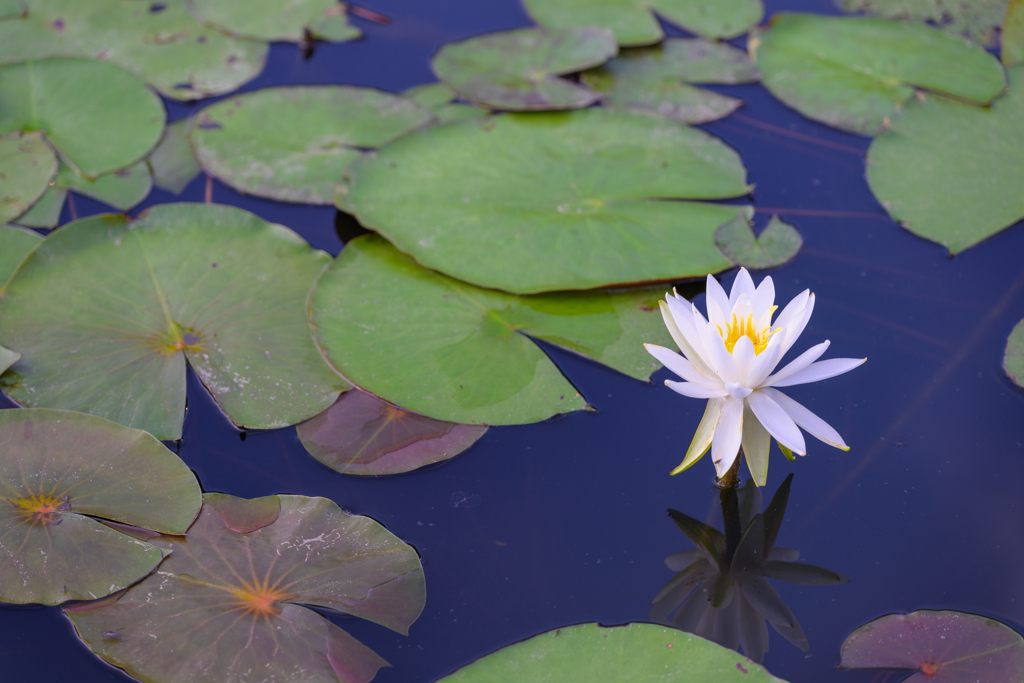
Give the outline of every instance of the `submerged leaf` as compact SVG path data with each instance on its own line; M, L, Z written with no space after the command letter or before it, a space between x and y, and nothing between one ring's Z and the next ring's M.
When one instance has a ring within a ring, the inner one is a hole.
M1019 386L1024 387L1024 320L1016 324L1008 339L1004 353L1003 368L1010 379Z
M186 0L195 15L200 19L233 36L270 42L277 41L304 42L308 37L337 42L355 39L362 35L358 29L348 23L344 5L337 0Z
M199 174L202 170L188 141L187 134L190 122L190 118L181 118L167 125L162 139L152 151L147 160L156 186L177 195L181 193L194 177Z
M25 213L44 193L57 170L57 159L53 151L46 143L41 133L16 131L0 134L0 225ZM0 107L4 101L2 85L0 85ZM2 108L0 110L0 129L4 128Z
M739 217L719 227L715 235L715 242L720 251L734 264L754 269L762 269L774 267L784 264L794 258L804 243L800 234L794 226L773 215L765 229L756 237L748 222L743 217Z
M1007 6L1007 0L838 0L837 4L846 12L861 12L890 19L917 21L941 27L948 33L959 36L966 35L985 46L995 46L997 30L1001 23Z
M0 225L0 289L5 284L26 255L42 241L43 237L34 231L20 227L8 225Z

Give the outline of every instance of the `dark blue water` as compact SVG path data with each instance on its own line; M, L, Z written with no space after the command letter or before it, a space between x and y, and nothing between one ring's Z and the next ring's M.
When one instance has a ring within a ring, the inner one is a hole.
M840 644L855 627L886 613L929 607L984 613L1024 630L1024 511L1019 493L1024 477L1024 393L1007 380L1000 366L1006 337L1024 313L1024 229L1019 225L956 257L896 227L875 202L864 180L863 155L869 140L829 129L789 111L758 85L717 88L748 102L735 116L704 127L740 150L755 188L759 228L774 209L801 230L806 246L791 264L771 272L782 302L810 286L818 303L797 352L824 339L832 340L829 357L869 357L866 365L847 375L789 391L840 431L852 449L846 454L808 438L809 455L792 464L773 451L765 501L790 471L796 473L779 545L801 549L803 560L850 576L846 585L804 587L775 584L807 633L812 648L806 655L772 632L765 664L772 673L795 683L871 680L871 672L837 672ZM426 609L407 638L357 619L338 622L394 665L376 678L381 683L429 682L488 652L553 627L587 621L611 624L646 619L649 601L673 574L661 561L672 552L692 547L666 514L667 507L721 525L711 463L703 462L676 478L667 474L681 460L704 408L704 402L680 397L663 386L664 370L646 385L556 349L546 349L597 410L536 425L494 428L468 452L434 469L387 478L362 479L336 474L306 454L291 429L240 436L191 377L188 415L179 454L196 471L205 489L247 496L286 493L327 496L351 512L373 516L422 553L429 591ZM275 45L266 72L244 90L289 83L347 83L396 91L432 80L428 58L441 43L530 23L514 0L377 0L372 8L394 18L389 27L357 20L367 37L353 44L321 45L307 62L295 46ZM0 681L97 683L130 679L91 656L57 608L4 608L0 610ZM296 206L244 197L215 181L213 201L237 205L294 229L319 248L338 253L332 208ZM170 201L202 201L206 182L200 177L178 199L157 189L143 206ZM828 1L779 1L767 8L834 12ZM78 216L104 211L100 204L76 196ZM199 108L170 103L172 119Z

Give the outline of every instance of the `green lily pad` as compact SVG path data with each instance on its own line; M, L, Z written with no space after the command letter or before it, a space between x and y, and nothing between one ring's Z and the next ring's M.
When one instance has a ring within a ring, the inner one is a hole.
M763 75L763 84L783 102L808 117L851 132L872 136L913 96L915 87L952 96L974 104L986 105L1005 90L1004 74L997 60L982 48L923 24L901 23L882 19L847 17L827 17L805 14L781 13L773 17L770 27L751 33L749 46Z
M594 622L555 629L505 647L472 663L441 679L437 683L492 683L513 680L547 683L566 681L587 681L591 683L621 683L627 681L663 680L675 683L784 683L757 664L733 651L691 634L653 624L633 623L622 626L604 627Z
M242 192L284 201L318 204L332 204L336 185L351 162L363 154L362 149L379 146L408 131L431 122L434 118L429 110L405 98L371 89L345 86L294 86L267 89L226 99L205 109L196 115L190 134L198 160L207 172Z
M662 201L666 199L712 199L741 196L749 191L740 156L715 137L665 118L640 113L593 108L559 113L510 114L423 129L405 136L354 163L348 170L349 184L339 189L338 207L357 216L361 225L379 232L422 264L473 284L519 293L593 288L618 284L673 280L720 271L729 265L713 246L714 229L745 209L702 202Z
M324 363L307 327L306 300L310 286L329 259L291 231L236 208L206 204L167 204L154 207L132 222L122 215L99 215L73 222L50 235L28 258L0 295L0 342L24 354L0 382L5 392L22 405L80 410L148 431L162 439L179 439L184 415L186 359L235 425L256 428L275 428L299 422L324 410L349 386Z
M43 237L34 231L17 226L7 225L0 225L0 288L6 283L24 257L42 241Z
M431 62L434 73L461 97L492 108L521 111L585 108L599 99L599 95L581 85L558 77L602 64L619 51L612 33L606 29L591 27L573 27L561 29L527 28L490 34L443 46Z
M715 241L720 251L734 264L756 269L764 269L779 266L791 260L798 253L803 243L801 235L794 226L773 215L765 229L759 235L755 236L748 221L741 216L721 226L716 232Z
M63 159L81 174L92 178L130 166L145 157L161 137L164 125L164 108L158 96L147 88L144 83L127 71L108 63L78 59L56 58L0 67L0 133L21 130L41 131Z
M687 123L703 123L724 117L743 104L741 100L696 87L689 83L747 83L759 80L760 74L745 53L727 44L701 39L667 39L657 46L625 50L602 67L583 72L582 81L602 95L609 105L644 111L649 111Z
M162 549L128 536L101 523L96 517L170 534L183 534L198 514L202 495L194 475L178 457L150 435L94 416L60 410L0 410L0 480L3 490L0 508L0 602L54 604L74 599L94 599L122 589L148 574L166 555Z
M859 12L890 19L924 22L940 27L948 33L958 36L968 36L980 44L993 47L996 43L997 29L1001 24L1007 7L1007 0L840 0L836 3L846 12Z
M328 499L283 495L249 501L220 494L207 494L202 512L184 540L162 537L150 542L172 552L157 572L114 599L65 607L80 636L97 655L136 678L164 683L249 680L251 672L259 671L259 680L313 683L366 683L386 661L348 634L306 606L325 608L364 618L404 634L423 609L425 594L423 573L416 551L368 517L348 515Z
M487 426L459 424L436 420L395 407L363 391L354 390L345 393L326 411L297 427L298 436L308 452L329 467L345 474L362 475L377 475L402 473L454 457L474 444L487 430Z
M763 14L763 7L760 0L717 0L712 3L705 0L524 0L525 9L537 23L548 28L595 26L612 30L616 40L621 46L647 45L659 42L664 34L654 15L699 35L715 38L731 38L741 35L760 20Z
M7 347L0 346L0 375L13 365L21 356L21 354L6 348Z
M21 2L21 0L0 0L0 20L23 16L26 10L24 6Z
M414 87L404 91L403 95L430 109L439 123L446 123L470 119L479 119L487 116L489 111L475 105L457 102L455 94L450 88L442 83L433 83Z
M154 183L146 161L140 161L131 167L100 176L91 180L77 174L69 167L63 164L54 181L54 186L50 189L69 190L94 198L117 209L127 210L142 202L148 195Z
M235 39L202 25L189 15L183 0L165 0L159 3L142 0L25 0L29 10L24 18L0 22L0 62L9 64L55 56L74 56L92 59L101 59L129 70L171 99L192 100L233 91L259 74L265 63L268 47L264 42Z
M187 135L190 119L182 118L167 125L162 139L149 155L148 162L154 183L157 187L179 195L197 174L202 171L189 143Z
M45 192L57 169L57 160L53 151L38 132L23 132L19 130L0 135L0 225L26 212ZM0 97L4 94L0 84ZM0 128L4 120L0 117ZM0 69L0 79L4 75Z
M1000 34L1001 38L1001 60L1005 67L1009 68L1024 64L1024 0L1011 0L1007 9Z
M1024 321L1021 321L1015 326L1008 339L1004 355L1003 366L1004 370L1011 380L1019 386L1024 387Z
M936 96L930 96L910 102L904 111L893 117L891 126L873 140L867 154L867 177L872 191L891 216L913 233L946 246L953 254L966 249L1020 220L1024 215L1024 195L1019 178L1024 159L1024 72L1023 66L1010 69L1011 91L990 107L980 108Z
M564 347L640 380L648 378L660 365L643 355L643 341L667 340L657 301L664 288L611 292L562 293L523 297L478 288L423 268L378 236L368 235L352 240L319 280L312 294L312 320L316 338L331 364L353 382L391 403L436 419L467 424L524 424L586 407L586 401L528 335Z
M67 190L50 186L29 210L16 219L18 225L33 228L54 228L59 224L60 218L67 195Z
M307 37L336 42L352 40L363 35L358 29L348 23L344 5L336 0L186 0L196 17L233 36L270 42L275 41L303 42Z

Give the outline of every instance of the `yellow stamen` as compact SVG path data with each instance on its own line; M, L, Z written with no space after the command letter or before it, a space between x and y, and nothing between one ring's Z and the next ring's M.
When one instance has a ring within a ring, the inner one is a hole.
M67 496L57 497L41 494L35 494L30 496L17 498L9 500L17 509L18 515L24 520L33 524L56 525L62 520L62 513L70 510L71 506Z
M738 340L742 337L748 337L754 345L755 355L759 354L767 347L770 337L775 333L769 326L759 332L755 328L752 313L744 318L738 318L733 312L731 323L727 324L725 332L720 326L716 325L728 351L731 355Z
M278 603L297 597L265 582L256 581L251 585L243 581L243 588L232 587L226 590L237 600L236 606L251 615L269 618L279 615L282 610Z

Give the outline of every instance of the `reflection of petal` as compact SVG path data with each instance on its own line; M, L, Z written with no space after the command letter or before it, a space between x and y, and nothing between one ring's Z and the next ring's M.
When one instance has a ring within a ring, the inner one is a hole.
M751 606L741 591L738 591L737 601L740 612L740 643L746 656L757 663L761 663L768 648L768 634L764 618Z
M697 627L708 610L713 610L708 600L707 589L707 581L696 588L684 602L671 620L674 625L681 630L692 633L696 632Z
M847 577L827 569L812 565L781 561L768 561L762 566L759 573L765 577L799 585L819 585L833 583L845 583L849 581Z
M709 584L709 595L712 607L719 609L728 607L732 600L734 592L732 589L734 581L733 577L731 573L726 572L718 575L713 582Z
M774 547L767 555L767 559L770 561L777 561L794 562L799 559L799 550L779 547Z
M689 540L705 552L705 557L711 557L720 568L719 558L724 554L726 546L725 536L717 529L675 510L669 509L668 513L670 517Z
M740 517L740 529L746 528L753 516L760 513L762 509L762 496L760 486L759 488L752 479L744 483L737 493L739 500L738 506Z
M781 635L804 652L809 651L809 643L798 622L792 627L787 627L772 623L772 627Z
M765 546L766 554L771 552L776 540L783 521L794 474L790 473L777 490L764 513L765 525Z
M736 651L739 645L741 622L740 600L738 599L738 591L732 591L735 596L728 604L715 611L715 619L713 632L710 639L722 646Z
M686 587L687 591L697 584L707 580L717 574L717 569L704 558L700 558L678 573L662 588L652 601L651 605L661 601L672 602L667 600L668 594L680 587ZM668 611L679 605L686 593L676 594L677 598Z
M791 627L798 623L795 617L775 590L764 577L752 576L747 578L742 582L741 587L747 599L755 609L771 623Z
M701 637L710 640L713 635L715 619L718 610L715 609L708 603L705 611L700 620L692 632Z
M747 528L736 549L731 565L732 572L738 576L754 572L764 561L764 548L765 528L763 516L759 514L755 516Z
M678 572L682 571L701 558L700 553L696 548L675 553L666 557L664 561L667 567L672 570Z

